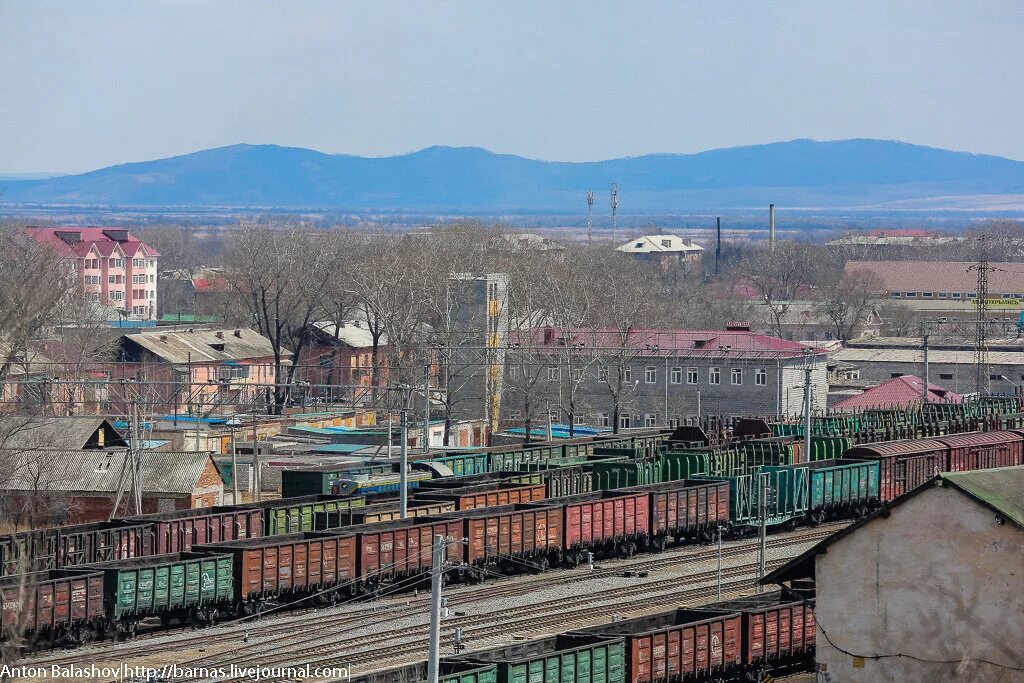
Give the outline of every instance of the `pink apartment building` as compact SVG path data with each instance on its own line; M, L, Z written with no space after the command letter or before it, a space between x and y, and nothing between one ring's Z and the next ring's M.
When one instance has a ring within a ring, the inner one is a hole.
M74 260L87 298L98 304L122 311L130 320L155 320L157 316L157 296L158 252L135 237L126 228L86 227L33 228L25 228L26 234L42 244L49 246L62 255Z

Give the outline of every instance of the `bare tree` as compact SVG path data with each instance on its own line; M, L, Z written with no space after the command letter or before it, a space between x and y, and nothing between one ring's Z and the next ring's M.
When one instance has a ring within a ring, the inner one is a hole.
M783 326L789 313L792 302L796 300L802 291L817 283L817 277L822 265L820 255L807 245L795 242L777 242L773 250L764 248L750 255L740 269L741 280L752 287L767 310L772 334L779 337L784 337Z
M828 320L838 339L844 342L851 338L855 331L871 314L875 300L885 291L885 284L874 272L863 270L853 270L842 274L838 279L823 288L821 297L815 307L815 313Z

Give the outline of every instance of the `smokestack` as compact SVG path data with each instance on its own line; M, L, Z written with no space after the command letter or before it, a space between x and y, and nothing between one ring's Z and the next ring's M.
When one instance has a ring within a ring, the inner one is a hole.
M715 275L719 275L719 265L721 253L721 228L720 217L716 217L717 237L715 257Z
M774 205L772 202L769 206L769 243L770 249L774 249L775 239L775 214Z

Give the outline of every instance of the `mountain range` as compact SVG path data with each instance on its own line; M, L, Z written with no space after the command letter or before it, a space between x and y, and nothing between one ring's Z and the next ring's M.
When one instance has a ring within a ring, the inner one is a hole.
M117 165L85 173L48 178L0 180L0 204L56 204L118 206L217 207L296 209L548 212L581 213L586 190L593 189L600 199L594 214L606 215L608 186L615 181L619 188L619 211L624 214L700 209L757 207L772 203L799 208L964 208L1024 204L1024 163L996 156L971 154L892 141L861 139L822 142L804 139L760 145L717 149L694 154L656 154L592 162L541 161L469 147L432 147L405 155L376 158L324 153L304 148L240 144L156 160Z

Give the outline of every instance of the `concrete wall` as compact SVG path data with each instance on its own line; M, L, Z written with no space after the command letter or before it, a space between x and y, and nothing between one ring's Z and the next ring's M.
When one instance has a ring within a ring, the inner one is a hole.
M879 518L828 548L816 561L817 589L817 659L827 669L818 680L863 683L958 680L976 683L1024 681L1024 673L964 659L985 660L1024 669L1024 531L1011 524L997 525L994 513L951 487L934 487L892 510L890 518ZM871 656L896 654L905 656L877 658Z

